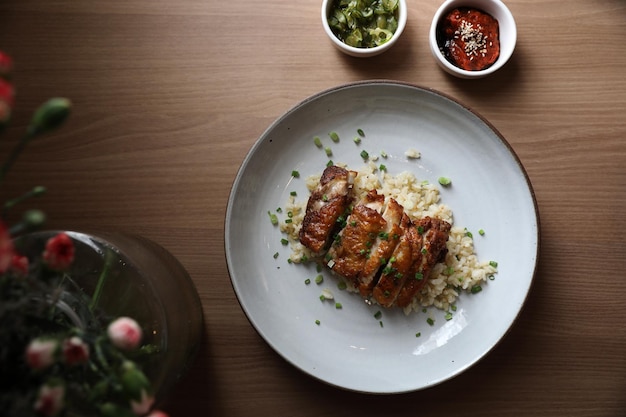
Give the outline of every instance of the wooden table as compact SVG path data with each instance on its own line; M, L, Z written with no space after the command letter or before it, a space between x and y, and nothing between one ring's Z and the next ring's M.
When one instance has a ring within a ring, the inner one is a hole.
M381 415L464 416L626 416L626 241L620 233L626 229L626 3L622 0L511 0L507 2L518 23L518 43L513 57L505 69L488 79L467 81L449 77L436 66L427 44L430 21L440 1L409 1L409 22L403 37L388 53L364 61L336 52L320 27L320 2L269 1L62 0L6 0L0 3L0 47L16 60L15 82L18 92L14 118L1 149L5 152L24 128L34 108L52 95L70 97L75 105L71 118L61 130L32 144L3 184L3 199L42 183L48 187L48 195L31 203L49 213L48 228L80 229L95 228L139 233L162 244L181 260L194 280L203 303L207 334L195 366L162 407L173 415L250 416L377 416ZM541 217L541 250L539 267L527 304L513 329L488 356L458 377L428 390L393 396L364 395L330 387L298 371L272 350L248 323L231 286L224 255L224 215L231 184L247 151L271 122L300 101L316 92L348 82L371 79L393 79L429 87L451 95L483 115L503 134L522 161L533 184Z

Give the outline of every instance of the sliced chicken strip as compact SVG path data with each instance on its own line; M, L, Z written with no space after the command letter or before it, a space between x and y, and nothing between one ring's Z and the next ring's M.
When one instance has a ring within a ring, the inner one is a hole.
M337 166L330 166L325 169L321 177L319 185L311 194L307 203L306 211L299 234L300 242L315 253L319 253L326 249L333 234L337 228L337 221L347 210L352 200L350 193L357 173Z
M384 202L384 196L377 194L376 190L372 190L365 196L363 200L356 204L346 220L346 225L337 236L331 246L326 256L327 264L334 272L350 281L355 287L359 287L359 279L369 255L370 251L376 240L378 235L386 226L386 222L381 213Z
M442 260L445 256L447 250L446 243L448 239L451 226L448 222L438 219L426 217L415 223L417 230L422 236L421 258L413 276L408 278L405 282L396 300L396 304L400 307L405 307L409 305L419 290L425 285L434 265Z
M405 215L403 207L393 198L389 198L386 202L383 213L383 217L386 222L385 226L378 234L374 243L370 249L369 256L365 263L359 278L359 291L363 297L369 297L372 293L372 289L376 283L376 279L379 275L379 271L384 268L388 261L391 257L394 250L400 241L400 238L403 232L400 225L401 221Z
M408 279L414 278L416 267L421 258L422 236L417 232L417 228L411 224L408 215L404 214L400 226L402 233L398 244L395 248L387 264L383 270L377 283L372 293L377 302L384 307L389 307L393 306L398 295Z

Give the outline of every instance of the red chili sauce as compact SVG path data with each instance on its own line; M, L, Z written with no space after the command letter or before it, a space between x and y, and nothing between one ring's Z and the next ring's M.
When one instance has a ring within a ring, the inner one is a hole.
M472 8L457 8L445 15L439 25L437 33L437 41L441 51L448 61L462 69L470 71L484 70L494 64L500 54L499 29L498 21L490 15L480 10Z

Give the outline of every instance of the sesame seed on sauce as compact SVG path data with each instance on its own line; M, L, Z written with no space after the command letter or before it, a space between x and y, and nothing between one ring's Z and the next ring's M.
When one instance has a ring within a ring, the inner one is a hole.
M498 59L500 47L499 42L499 26L497 20L490 15L477 9L467 8L457 8L448 13L440 23L437 36L440 48L446 59L456 66L466 70L481 70L489 67Z

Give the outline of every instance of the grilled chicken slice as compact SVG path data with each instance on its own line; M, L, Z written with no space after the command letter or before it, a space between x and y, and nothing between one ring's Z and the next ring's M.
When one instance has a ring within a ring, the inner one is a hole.
M350 193L357 173L337 166L329 166L324 171L317 187L311 194L307 203L306 212L299 235L300 242L315 253L319 253L326 249L333 234L336 230L339 217L345 213L352 201Z
M401 233L399 241L381 274L378 282L373 289L372 295L381 306L385 307L389 307L393 306L399 293L407 280L414 279L416 267L421 258L422 236L418 233L417 229L411 222L408 215L404 214L400 225Z
M377 193L376 190L371 190L363 199L355 205L346 221L346 225L336 237L327 254L328 265L334 272L350 281L355 287L359 287L359 278L364 268L366 261L379 233L386 227L386 222L381 213L384 203L384 196Z
M403 207L393 198L389 198L386 202L382 216L386 223L375 237L376 238L370 249L369 254L359 278L359 291L363 297L369 297L371 294L380 270L386 265L398 243L403 232L400 223L405 215Z
M426 217L415 223L418 233L421 234L422 242L420 250L420 259L418 259L415 271L412 277L408 277L401 289L396 299L396 304L400 307L405 307L409 305L417 293L425 284L434 265L444 259L447 250L446 245L451 227L450 223L439 219Z

